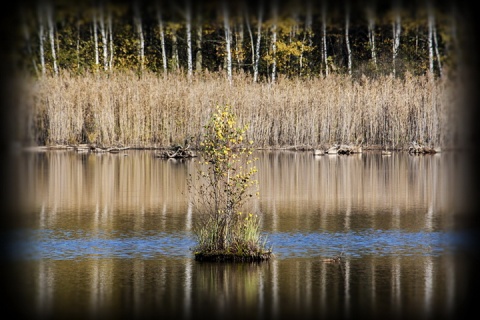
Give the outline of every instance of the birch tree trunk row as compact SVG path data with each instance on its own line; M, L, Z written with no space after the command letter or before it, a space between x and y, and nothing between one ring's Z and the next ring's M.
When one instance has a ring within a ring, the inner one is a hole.
M267 72L270 68L270 82L275 83L277 75L277 42L279 38L278 27L279 20L278 11L278 3L274 1L270 3L271 14L270 27L264 26L264 1L260 0L254 7L256 22L256 33L252 28L248 8L244 6L244 18L234 23L229 13L233 10L225 0L222 7L225 59L224 63L228 82L232 81L234 52L237 66L244 66L243 46L243 27L245 25L250 39L251 67L254 82L259 81L262 52L269 51L272 57L267 64ZM100 67L100 54L103 58L103 67L105 71L112 69L115 58L114 31L112 24L112 13L101 4L96 6L92 14L92 31L94 47L94 65ZM156 17L158 24L158 34L160 45L159 55L163 72L167 73L169 69L180 70L180 61L178 32L183 29L180 23L165 23L161 7L156 5ZM185 38L179 39L186 42L186 67L189 78L193 75L195 55L195 70L201 71L203 59L202 54L203 42L201 10L197 10L196 31L193 35L192 8L191 0L186 0L183 13ZM46 34L47 34L53 73L57 75L59 71L57 59L54 11L52 5L38 6L37 11L38 25L37 32L39 41L38 50L40 69L42 76L46 73ZM442 59L440 51L434 11L429 1L427 5L428 19L428 33L427 37L428 55L428 71L433 74L437 70L442 76ZM337 68L329 55L329 42L327 26L329 17L327 13L328 8L326 2L322 2L320 9L320 29L319 58L321 62L320 73L327 76ZM138 46L138 64L140 72L145 69L145 35L144 24L138 2L134 2L132 20ZM304 54L306 46L313 47L313 35L312 2L308 0L300 52L298 58L298 74L302 75L302 71L306 60ZM402 21L399 8L395 8L392 23L392 74L397 75L397 60L401 46ZM377 68L376 26L374 9L370 6L366 10L368 41L372 65ZM350 5L345 10L344 39L346 54L346 70L350 76L353 71L353 56L350 32ZM28 45L28 52L32 53L30 35L25 31L25 38ZM291 29L291 34L296 37L299 26L297 22ZM81 38L77 36L77 60L80 61L79 43ZM172 46L167 50L167 35ZM269 45L264 41L264 37L270 41ZM170 60L166 53L172 54ZM293 43L291 36L289 44ZM37 62L33 65L37 69Z

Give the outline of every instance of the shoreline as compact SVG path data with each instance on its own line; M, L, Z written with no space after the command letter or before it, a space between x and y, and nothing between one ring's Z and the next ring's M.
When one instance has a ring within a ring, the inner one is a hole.
M144 151L162 151L171 150L172 146L105 146L99 147L93 144L81 144L77 145L51 145L29 146L15 146L14 148L24 151L33 152L60 151L73 151L81 153L83 152L100 153L117 153L121 151L131 150ZM281 147L269 146L267 147L255 147L254 150L259 151L287 151L310 152L314 152L318 150L324 151L320 154L315 154L318 155L328 154L328 152L324 152L331 147L318 146L314 147L310 146L283 146ZM409 152L409 147L392 148L379 145L360 145L361 151L349 153L350 154L360 154L364 152L379 152L383 151L400 152ZM430 153L438 153L446 151L459 151L462 149L452 147L439 149L435 147L429 147L436 150ZM198 152L202 151L198 148L190 148L190 150Z

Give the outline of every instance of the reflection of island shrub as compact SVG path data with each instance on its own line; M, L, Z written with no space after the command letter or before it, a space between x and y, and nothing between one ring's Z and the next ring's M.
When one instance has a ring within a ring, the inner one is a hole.
M192 182L189 189L195 192L195 207L198 213L194 228L194 234L198 243L194 251L196 260L211 260L222 261L226 260L241 261L256 261L267 260L271 255L271 250L266 248L266 239L260 234L260 221L258 215L250 212L244 212L250 199L258 195L258 181L253 178L257 170L253 163L256 159L252 155L252 141L246 142L244 137L247 127L236 128L236 118L228 105L224 107L217 107L205 129L205 137L201 145L203 153L201 164L205 170L200 170L197 177L199 183L195 189Z

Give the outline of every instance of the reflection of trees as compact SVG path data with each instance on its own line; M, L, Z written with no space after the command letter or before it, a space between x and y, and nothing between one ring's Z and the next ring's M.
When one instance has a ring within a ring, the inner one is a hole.
M150 312L177 315L187 314L255 311L259 315L305 312L314 315L329 315L349 309L350 316L357 312L388 314L400 309L406 315L431 312L446 315L453 314L459 301L466 298L464 271L457 258L446 253L439 256L380 256L346 257L342 264L328 263L313 259L275 259L265 264L204 264L188 259L161 258L157 260L126 259L43 260L29 262L32 266L22 276L37 312L48 315L58 309L94 313L115 310L121 315L132 313L146 314ZM455 181L451 171L446 169L456 164L448 154L437 157L392 156L387 159L363 155L359 157L336 156L313 160L310 153L295 153L285 156L278 153L267 153L258 162L262 189L260 202L266 227L276 231L297 229L302 230L343 230L370 223L373 228L399 228L431 231L437 223L450 222L450 210L454 205L450 189ZM162 162L146 153L138 157L113 155L86 155L53 153L32 155L27 160L24 190L30 199L27 203L39 217L33 220L39 229L90 229L98 230L122 227L124 217L144 209L143 214L130 221L137 230L152 229L177 231L186 229L187 199L178 190L185 190L186 173L192 168L190 163ZM362 210L367 211L369 216L357 214ZM338 214L341 219L330 219ZM412 202L419 208L412 209Z
M73 215L78 224L76 228L99 230L112 230L118 228L124 219L131 219L133 223L132 229L144 230L146 217L152 214L163 214L164 219L156 219L155 223L161 224L163 230L173 223L179 224L176 228L180 227L189 202L185 196L187 188L186 179L193 165L193 161L174 162L155 158L150 152L142 152L126 156L121 154L78 154L74 152L53 152L45 154L30 154L25 161L25 178L20 180L25 196L25 201L28 211L40 212L39 219L44 227L49 228L55 226L67 229L71 229L65 215ZM166 218L166 215L181 215L181 219ZM57 212L62 212L62 219L57 218Z
M459 286L464 279L455 270L453 257L372 257L346 258L340 263L329 263L313 259L277 259L259 264L211 263L198 262L191 259L143 260L135 259L93 259L82 261L58 261L40 262L34 273L25 274L25 281L35 284L31 292L38 292L35 298L36 311L44 315L60 311L66 314L73 312L85 313L90 316L109 313L140 316L153 314L174 315L180 318L206 313L213 317L231 315L239 316L254 315L261 318L279 315L292 316L327 316L348 317L362 314L380 316L395 314L403 316L436 315L450 316L454 311L457 303L466 297ZM35 280L29 279L34 274Z
M399 153L387 158L374 154L364 154L345 156L322 156L313 160L311 153L281 153L275 152L262 152L258 163L260 192L261 196L260 204L265 218L265 228L276 231L299 230L343 230L370 223L372 228L390 228L394 226L402 229L413 230L437 228L443 224L448 225L450 219L447 215L457 205L452 190L458 182L452 173L456 171L453 157L447 155L428 157L413 157L403 153ZM432 225L433 221L441 225Z

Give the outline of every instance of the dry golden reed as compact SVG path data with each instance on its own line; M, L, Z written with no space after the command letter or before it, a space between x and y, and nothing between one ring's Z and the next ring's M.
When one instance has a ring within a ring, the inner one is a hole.
M407 75L401 79L388 76L354 79L340 74L306 80L279 78L274 85L267 83L253 83L252 78L245 74L235 74L231 86L223 74L213 73L198 75L189 78L181 74L160 75L152 73L144 73L140 76L133 72L103 73L75 76L63 72L60 76L26 80L21 93L18 131L17 138L25 143L45 145L91 143L104 146L118 145L141 148L152 147L167 147L192 139L196 148L203 137L203 128L216 105L229 105L233 107L240 125L249 124L247 138L254 141L257 148L314 148L339 143L361 144L365 146L379 145L391 148L405 148L413 141L433 146L448 148L455 144L454 138L458 129L455 109L458 97L454 95L456 83L448 78L437 79L427 76L417 76Z

